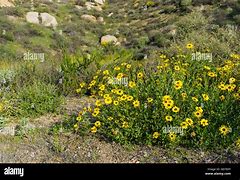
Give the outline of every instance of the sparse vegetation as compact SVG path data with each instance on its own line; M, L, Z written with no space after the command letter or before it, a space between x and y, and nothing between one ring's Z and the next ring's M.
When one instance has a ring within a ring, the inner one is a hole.
M126 146L133 147L140 145L171 149L176 148L202 149L213 151L217 148L222 149L227 147L239 153L239 131L240 115L238 111L239 101L239 76L240 2L232 0L209 1L203 0L130 0L126 1L112 0L106 1L104 5L98 5L92 1L46 1L34 0L34 4L29 0L25 2L14 0L15 7L0 7L0 130L8 124L19 124L17 135L22 137L29 133L23 128L30 122L37 123L37 119L50 114L57 117L60 125L55 122L49 132L51 151L57 154L64 153L68 148L61 139L66 133L83 138L91 138L93 134L99 134L93 138L104 139L105 143L116 142ZM168 125L177 126L184 129L183 137L175 133L162 133L162 128ZM111 85L108 78L128 78L128 86ZM40 13L47 13L57 20L56 27L48 24L48 20L44 21ZM85 99L81 102L74 104L74 108L64 108L67 100L72 98ZM109 35L115 38L117 42L101 43L101 37ZM205 60L193 61L194 57L198 58L199 53L211 57L211 63ZM31 11L38 12L36 17L31 17L34 23L26 19L26 14ZM91 153L93 162L100 158L95 148ZM171 108L166 108L167 103L163 103L164 96L170 103ZM91 20L84 20L81 15L91 15ZM33 54L40 54L44 55L43 59L35 58ZM179 154L171 151L169 156L179 156ZM147 156L144 160L149 161L151 156ZM26 59L26 53L32 54ZM197 111L200 117L195 116ZM62 128L67 131L62 132Z

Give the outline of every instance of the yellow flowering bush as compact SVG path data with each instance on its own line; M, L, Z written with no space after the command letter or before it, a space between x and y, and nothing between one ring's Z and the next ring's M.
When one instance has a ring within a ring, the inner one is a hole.
M133 63L125 62L121 64L117 64L105 69L97 71L93 79L90 83L82 83L81 89L88 90L92 96L96 98L95 103L93 107L83 109L79 114L76 120L74 127L76 131L80 131L86 130L90 133L98 133L115 141L122 143L178 145L183 145L191 147L207 147L209 148L218 146L223 147L236 143L239 138L240 126L239 99L240 101L239 72L239 63L238 59L231 57L223 62L216 63L205 61L197 61L192 60L190 55L186 54L180 54L174 57L169 57L162 55L157 59L147 64L142 63L137 65ZM186 46L190 50L194 47L191 43ZM128 83L121 83L124 78ZM176 129L180 129L179 133Z

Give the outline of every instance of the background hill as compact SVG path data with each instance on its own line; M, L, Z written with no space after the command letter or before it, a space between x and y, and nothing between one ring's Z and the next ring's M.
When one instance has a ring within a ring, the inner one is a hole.
M21 1L14 0L14 6L6 7L0 9L0 27L1 59L11 59L22 60L24 51L45 52L47 56L60 56L63 49L71 53L84 52L91 52L92 50L101 48L100 41L101 37L108 34L116 36L120 45L127 48L133 49L137 58L141 58L155 50L167 50L173 54L177 46L181 46L187 42L192 42L198 47L199 51L204 50L204 45L209 45L209 51L213 52L214 56L223 55L239 51L239 41L240 5L239 1L235 0L224 1L224 0L217 1L185 0L162 0L148 1L138 0L118 1L110 0L101 5L95 2L67 0L66 1L30 0ZM46 25L27 22L27 13L32 12L47 13L56 18L57 24L54 29L51 25ZM1 1L1 4L6 5L6 1Z
M240 116L239 111L240 89L239 85L240 33L240 0L11 0L0 0L0 150L0 162L128 162L132 163L147 162L239 162L240 133ZM170 125L176 126L184 131L183 136L176 133L163 133L162 128ZM109 78L130 80L126 85L109 83ZM212 61L203 56L197 61L194 53L211 55Z

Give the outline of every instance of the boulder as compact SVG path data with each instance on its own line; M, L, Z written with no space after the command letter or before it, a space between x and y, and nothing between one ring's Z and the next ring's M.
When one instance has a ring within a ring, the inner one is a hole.
M38 24L40 23L39 18L39 13L37 12L29 12L26 14L26 18L27 22L31 23Z
M26 14L26 18L27 22L37 24L41 24L47 27L53 27L54 29L56 28L58 24L56 18L53 16L47 13L40 13L40 14L37 12L29 12Z
M98 21L97 20L95 16L85 14L81 16L81 18L87 21L94 22L94 23Z
M13 22L18 22L19 20L19 18L15 16L13 16L7 15L7 19Z
M102 36L101 39L101 43L102 45L106 45L110 43L117 44L118 41L116 37L112 35L104 35L106 36Z
M93 9L100 12L102 11L102 7L100 6L94 6Z
M10 0L0 0L0 7L14 7L14 4L10 2L8 1Z
M5 127L4 126L1 130L0 128L0 135L6 135L15 136L16 132L16 125L15 125L11 124L13 125L9 125Z
M53 16L47 13L40 13L41 21L43 22L41 22L44 26L49 27L53 27L55 29L56 28L58 24L56 18Z
M80 10L81 10L85 7L79 5L75 5L76 8Z
M104 18L102 17L98 17L97 20L98 22L103 23L104 22Z
M85 5L87 9L87 10L91 10L95 5L95 3L90 2L86 2Z
M95 3L91 2L86 2L85 5L88 11L89 10L93 9L97 11L102 11L102 9L100 5L96 5Z
M102 5L104 5L105 1L106 0L94 0L95 3Z
M110 17L115 13L112 12L107 15L109 17Z

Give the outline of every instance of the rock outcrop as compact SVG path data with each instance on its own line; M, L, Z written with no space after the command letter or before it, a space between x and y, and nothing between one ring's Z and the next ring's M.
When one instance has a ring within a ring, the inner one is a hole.
M112 35L104 35L106 36L102 36L101 39L101 45L106 45L110 43L117 44L118 42L118 41L116 37Z
M37 12L29 12L26 14L26 18L27 22L31 23L38 24L40 23L39 18L39 13Z
M87 21L95 23L96 21L97 23L97 20L95 16L91 15L89 15L85 14L81 16L81 18Z
M14 7L14 4L8 0L0 0L0 7Z
M93 9L97 11L102 11L102 7L99 5L92 2L86 2L85 5L88 11L89 10Z
M47 13L40 13L40 16L42 25L46 26L47 27L51 27L56 28L58 24L56 18L53 16Z
M26 21L30 23L38 24L42 24L43 26L56 28L58 24L56 18L53 16L47 13L30 12L29 11L26 15Z
M94 0L95 2L96 3L102 5L104 5L105 1L106 0Z

